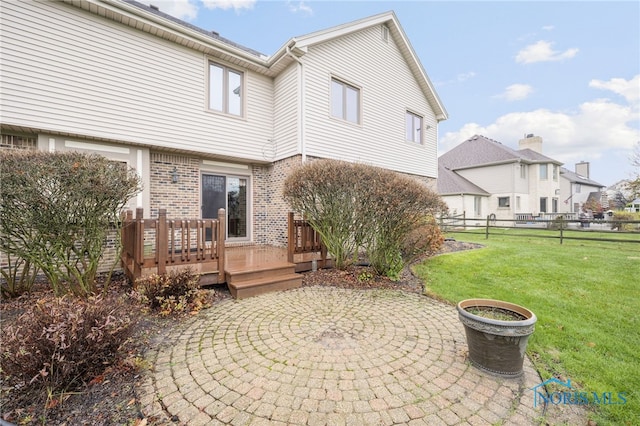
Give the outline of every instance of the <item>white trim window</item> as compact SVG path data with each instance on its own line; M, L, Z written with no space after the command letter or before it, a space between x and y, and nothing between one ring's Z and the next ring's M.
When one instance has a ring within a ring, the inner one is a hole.
M209 82L208 109L236 116L243 116L243 95L244 73L213 62L209 62Z
M356 87L339 80L332 78L331 81L331 115L334 117L358 124L360 123L360 89Z
M501 208L509 208L510 206L510 197L498 197L498 207Z
M539 166L540 176L540 180L548 180L548 165L546 164L540 164Z
M423 137L423 117L420 116L411 112L407 111L405 117L406 117L405 122L405 139L408 141L417 143L422 145Z

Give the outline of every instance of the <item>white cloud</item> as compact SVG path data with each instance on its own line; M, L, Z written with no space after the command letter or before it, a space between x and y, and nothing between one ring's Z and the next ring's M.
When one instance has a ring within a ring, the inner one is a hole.
M469 72L460 73L453 79L442 81L435 82L434 84L439 87L454 83L461 83L466 81L476 76L476 73L473 71L467 71Z
M555 29L556 28L552 25L547 25L542 27L542 30L547 31L551 31Z
M532 86L525 84L513 84L508 86L503 93L495 96L497 98L502 98L508 101L522 100L527 98L534 90Z
M475 134L480 134L498 141L512 148L517 149L518 140L530 132L543 138L543 154L563 162L569 166L578 161L598 159L611 150L631 151L640 137L640 130L629 125L638 122L640 115L637 108L618 104L602 99L597 99L580 105L577 111L567 112L542 109L526 112L515 112L504 115L496 119L494 123L485 126L475 123L468 123L457 132L448 132L440 139L440 153L447 151Z
M313 9L303 1L295 2L291 1L287 1L287 3L291 12L295 13L299 13L299 12L307 16L309 16L313 15Z
M218 9L227 10L233 8L236 12L242 9L252 9L256 2L256 0L201 0L204 6L209 9Z
M640 99L640 73L630 80L626 80L622 78L613 78L607 81L597 80L591 80L589 83L589 87L600 89L608 90L624 97L629 103L638 102Z
M459 82L463 82L476 76L476 73L472 71L468 71L470 72L462 73L458 74L457 77L457 81Z
M573 58L578 53L579 49L573 48L568 49L563 52L556 51L551 48L555 43L541 40L524 48L518 52L515 59L517 63L522 63L526 64L539 62L558 61Z

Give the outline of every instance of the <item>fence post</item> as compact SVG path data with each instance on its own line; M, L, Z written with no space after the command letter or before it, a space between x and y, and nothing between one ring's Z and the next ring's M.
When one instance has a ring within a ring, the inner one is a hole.
M166 209L159 209L158 219L156 225L156 249L157 273L160 275L166 273L166 268L168 253L168 238Z
M218 258L218 283L226 282L225 261L225 246L226 224L226 214L225 209L221 208L218 211L218 229L216 234L217 238L216 242Z
M560 216L560 243L562 246L563 242L563 235L564 221L564 217L562 216Z
M290 264L294 262L295 240L294 215L293 212L288 212L288 225L287 232L288 230L287 245L287 260Z
M490 215L488 215L486 219L486 226L485 239L488 239L489 237L489 233L490 219Z

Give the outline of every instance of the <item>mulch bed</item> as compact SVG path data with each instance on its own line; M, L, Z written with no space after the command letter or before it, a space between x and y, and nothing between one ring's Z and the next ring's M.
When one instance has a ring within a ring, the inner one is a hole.
M160 317L156 315L142 313L135 327L134 337L126 348L124 359L115 365L107 367L101 376L84 385L82 389L48 398L45 392L18 392L3 379L0 393L0 426L9 423L25 425L112 425L116 424L142 426L162 423L142 415L136 392L145 364L139 362L143 357L145 348L162 339L168 329L188 316ZM357 289L391 289L419 293L423 292L422 282L412 274L409 268L405 268L397 282L387 278L374 276L368 266L353 266L345 270L327 269L304 273L303 286L330 286ZM54 295L45 283L38 283L31 294L0 302L0 327L10 324L39 299ZM225 285L207 289L209 303L213 304L231 297ZM480 245L447 240L438 254L481 247ZM111 284L110 291L123 294L132 290L123 277L119 277ZM132 309L142 309L132 301Z

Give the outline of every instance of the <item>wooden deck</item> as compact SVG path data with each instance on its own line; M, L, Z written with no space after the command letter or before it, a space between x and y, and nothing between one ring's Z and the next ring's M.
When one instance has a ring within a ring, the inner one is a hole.
M123 216L121 263L126 274L134 285L137 279L152 274L161 274L188 267L200 275L200 284L205 285L226 283L234 298L244 298L272 291L299 287L303 281L299 272L332 266L331 260L327 258L327 251L319 236L305 220L294 220L293 213L289 214L288 244L286 248L261 245L236 245L225 243L225 211L220 208L217 219L168 219L164 209L160 209L157 218L144 218L144 211L138 208L134 219L131 210Z
M260 245L252 245L250 246L228 246L225 250L225 264L226 282L233 297L240 299L253 296L267 292L301 287L302 277L298 272L311 270L313 260L320 257L312 253L303 253L294 255L293 262L289 262L288 248ZM316 260L317 268L330 267L330 261L320 261Z

